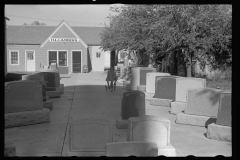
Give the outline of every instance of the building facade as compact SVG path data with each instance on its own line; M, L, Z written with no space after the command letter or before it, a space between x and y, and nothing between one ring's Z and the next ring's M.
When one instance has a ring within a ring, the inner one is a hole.
M105 69L110 67L110 52L105 52L100 49L100 40L101 42L100 34L104 29L104 27L72 27L68 25L66 21L62 21L57 27L53 26L7 26L7 72L15 72L30 71L28 72L40 71L44 66L48 66L52 63L57 63L59 70L60 74L81 73L85 70L88 72L93 71L103 71Z

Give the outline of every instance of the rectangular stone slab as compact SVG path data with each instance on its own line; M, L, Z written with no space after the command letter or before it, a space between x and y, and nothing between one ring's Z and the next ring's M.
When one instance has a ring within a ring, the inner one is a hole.
M44 108L41 110L29 111L13 113L7 113L3 116L5 116L5 128L15 127L29 125L37 124L42 123L49 123L50 121L50 110L45 108Z
M213 123L211 124L209 124L207 130L207 138L212 139L218 140L221 141L232 142L232 127L227 126L217 125Z
M139 117L132 117L128 119L129 124L128 125L128 135L127 140L130 141L139 141L156 142L158 146L158 147L163 146L169 146L170 142L170 120L158 116L146 115L145 116Z
M119 118L117 118L116 121L116 127L119 129L128 129L128 120L123 120Z
M155 94L155 84L156 76L160 77L163 76L170 76L170 74L168 73L154 72L150 72L146 74L146 91L147 93L151 93Z
M196 115L212 117L217 117L217 115L219 107L220 97L220 93L224 90L220 90L209 88L200 88L198 89L189 89L187 93L187 99L186 108L184 112L185 114Z
M153 98L150 100L150 104L152 105L166 107L170 107L171 106L171 102L174 100L170 99L165 99Z
M139 157L150 156L154 156L154 157L158 156L158 148L157 143L153 142L145 142L133 141L130 141L126 142L122 142L106 143L106 157L111 156L126 157L134 155L135 156Z
M177 114L176 123L181 124L191 125L195 126L206 127L210 124L212 123L216 123L216 118L209 117L205 116L191 115L186 114L182 113L178 113L180 114Z
M184 102L188 101L187 100L187 95L186 97L188 89L202 88L206 88L206 79L198 78L186 77L182 77L184 78L177 78L176 81L176 96L175 101Z
M25 81L17 81L9 82L5 83L5 104L4 109L5 107L5 113L12 113L37 110L42 110L43 108L43 103L42 86L43 85L38 82L34 81L23 80Z
M216 124L220 125L227 126L231 127L232 125L231 126L232 113L231 115L232 110L231 107L232 109L231 99L232 95L231 97L231 91L223 91L225 92L221 92L220 100L220 104L217 117L217 121Z
M150 72L156 72L156 69L154 68L149 68L145 67L147 68L141 68L140 71L140 85L146 85L146 77L147 75L146 74Z
M185 110L186 106L186 103L182 102L171 102L171 109L170 113L173 114L177 114L181 113Z
M105 147L106 143L108 143L112 142L112 124L107 121L103 120L93 119L83 119L70 124L70 150L73 152L84 151L88 151L101 152L101 151L105 152Z

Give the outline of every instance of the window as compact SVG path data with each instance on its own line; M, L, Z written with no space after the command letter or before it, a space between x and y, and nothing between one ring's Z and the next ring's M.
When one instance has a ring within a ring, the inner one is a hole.
M101 52L96 52L96 57L99 58L100 58L101 54Z
M58 62L59 66L67 66L67 52L65 51L60 51L58 52L59 56L59 64Z
M17 51L10 51L10 64L13 65L19 65L19 52Z
M27 51L27 60L34 60L34 56L33 58L34 55L33 53L35 53L33 51Z
M58 66L67 66L67 51L49 51L49 65L52 63L57 63Z

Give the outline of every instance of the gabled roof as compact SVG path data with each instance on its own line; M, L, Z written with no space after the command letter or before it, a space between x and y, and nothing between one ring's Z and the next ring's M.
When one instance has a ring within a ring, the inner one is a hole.
M10 44L36 44L40 45L41 44L47 39L48 39L51 34L56 30L57 26L27 26L29 25L13 26L9 25L8 27L7 25L7 43ZM104 29L106 27L77 27L73 26L75 27L71 27L76 34L89 46L94 45L100 45L101 39L100 34Z

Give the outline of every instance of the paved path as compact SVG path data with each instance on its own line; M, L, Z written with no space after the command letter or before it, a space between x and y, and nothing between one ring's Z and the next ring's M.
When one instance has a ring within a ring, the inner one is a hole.
M106 91L104 87L105 84L106 72L94 72L90 73L72 74L71 78L62 78L61 83L65 85L64 92L60 98L53 99L49 99L54 102L54 107L50 114L50 123L32 125L5 129L5 142L16 146L17 156L75 156L100 155L103 153L87 153L71 152L69 149L69 133L68 131L70 123L84 118L102 118L107 119L114 124L116 123L116 118L120 118L122 93L125 91L121 85L117 83L117 87L116 91ZM157 115L165 117L171 120L171 132L170 143L176 148L178 156L194 155L197 156L215 156L217 155L232 156L232 143L208 139L205 136L207 129L203 127L175 124L176 116L169 113L170 109L166 107L152 106L149 101L146 101L146 114L151 115ZM127 129L118 129L114 126L113 131L113 141L126 141Z

